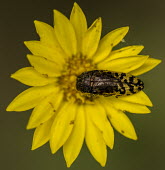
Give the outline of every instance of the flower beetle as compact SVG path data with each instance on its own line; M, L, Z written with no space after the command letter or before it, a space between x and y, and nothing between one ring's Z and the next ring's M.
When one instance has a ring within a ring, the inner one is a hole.
M127 73L123 73L113 72L105 70L91 70L93 71L83 72L81 75L77 76L77 80L76 85L77 90L82 92L83 93L94 94L108 96L116 96L116 97L125 95L125 96L129 95L134 94L140 91L144 88L144 83L138 78L132 75Z

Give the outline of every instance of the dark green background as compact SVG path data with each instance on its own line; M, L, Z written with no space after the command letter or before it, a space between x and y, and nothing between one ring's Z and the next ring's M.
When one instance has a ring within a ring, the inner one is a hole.
M61 149L54 155L51 154L48 144L34 151L30 151L33 132L33 130L28 131L25 129L31 110L19 113L15 112L6 112L5 109L11 100L22 91L28 87L10 78L10 74L21 68L29 65L25 55L29 52L23 44L23 41L28 40L38 39L34 26L33 20L37 19L48 23L52 25L53 21L53 9L59 10L69 17L74 0L12 0L14 1L6 0L0 4L0 54L1 60L0 73L1 77L0 111L0 169L11 170L53 170L58 169L62 170L67 169ZM115 146L113 150L108 150L108 157L105 169L112 170L160 170L164 169L165 155L165 78L165 64L164 62L153 70L141 77L145 83L145 91L154 103L151 114L146 115L128 114L136 129L139 139L138 141L133 141L126 138L115 132ZM123 26L130 26L129 34L125 38L126 42L118 46L142 44L146 47L141 54L148 54L152 57L164 60L165 52L165 0L140 0L136 1L132 0L79 0L78 2L86 14L89 25L98 17L101 16L103 20L103 35L115 28ZM84 145L79 156L70 169L72 170L77 169L103 169L91 156L85 145Z

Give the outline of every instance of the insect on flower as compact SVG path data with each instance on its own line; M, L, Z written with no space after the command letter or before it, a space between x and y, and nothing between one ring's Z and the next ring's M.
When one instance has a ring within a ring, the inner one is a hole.
M35 129L32 144L32 151L49 142L52 155L62 148L67 167L71 166L78 156L80 152L84 142L94 158L101 166L105 166L107 158L107 149L113 149L114 143L114 129L124 136L137 141L136 131L127 114L127 112L139 114L146 114L151 112L148 107L153 107L152 103L149 98L142 89L144 88L143 82L139 78L135 77L147 72L157 66L162 61L148 56L139 54L145 46L141 45L133 45L114 50L114 47L121 42L129 30L128 26L121 27L111 31L102 38L102 20L100 17L93 22L91 26L87 27L87 21L84 13L77 3L74 3L69 19L60 12L54 9L54 27L40 21L34 21L35 26L40 39L39 41L25 41L24 43L32 53L27 55L30 65L20 69L11 75L11 77L31 87L21 93L10 103L6 109L8 111L24 111L33 109L26 128L29 129Z
M76 89L84 93L96 94L100 95L109 96L122 96L124 95L128 96L129 95L134 94L140 91L144 88L144 84L141 80L134 76L130 74L122 73L112 72L105 70L94 70L86 72L85 72L78 76L77 78Z

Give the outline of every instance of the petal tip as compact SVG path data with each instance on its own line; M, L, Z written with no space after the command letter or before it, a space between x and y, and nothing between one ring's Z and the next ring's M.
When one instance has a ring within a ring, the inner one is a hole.
M29 42L30 41L25 41L23 42L26 47L28 48Z
M32 145L31 149L32 151L38 148L34 145Z
M75 1L73 6L78 7L79 7L78 3L76 2Z
M15 78L14 74L15 75L14 73L10 75L10 78Z
M101 19L102 21L101 17L100 17L96 19L91 26L91 27L94 26L95 27L99 24L101 24Z
M147 107L145 108L147 108L145 113L147 114L151 113L151 110Z
M36 28L37 27L41 24L42 24L42 22L37 20L34 20L34 24Z
M50 146L51 152L53 154L55 154L56 151L54 147L53 146L52 141L51 143L51 138L49 144L50 142Z
M18 109L14 106L13 101L7 106L6 111L11 111L9 112L14 111L18 111L19 113L19 109Z
M157 65L161 63L163 61L159 59L158 58Z
M37 20L34 20L34 24L37 24L41 22Z
M136 141L138 140L137 136L136 135L136 138L132 139Z
M141 52L144 48L144 46L142 45L137 45L139 48Z
M102 162L100 162L100 165L103 167L105 167L106 163L106 161Z
M126 35L129 30L129 26L126 26L118 28L115 30L121 30L122 31L121 34L125 34Z
M151 99L148 103L149 108L150 107L153 107L153 102L152 104Z
M11 105L7 106L6 111L9 111L7 112L12 111L14 110L9 106Z
M31 126L29 122L26 127L26 130L29 130L35 128Z
M53 11L55 16L58 15L62 15L62 13L55 9Z
M111 150L114 148L114 142L110 145L112 146L109 146Z
M99 18L97 18L91 26L90 28L98 27L100 29L102 26L102 20L100 16Z
M51 153L54 154L55 154L56 151L51 149Z
M129 26L124 26L126 27L122 27L123 30L123 34L126 35L127 34L129 30Z
M82 11L81 7L79 6L77 2L74 2L73 9L72 7L72 12L77 12L75 11L79 12Z
M39 145L33 141L32 144L31 149L32 151L35 150L41 146L42 145Z
M99 21L97 22L101 22L102 20L102 18L100 16L97 20Z
M26 56L28 59L28 60L33 56L31 54L27 54Z
M132 137L131 139L137 141L138 139L136 132L135 132Z
M142 57L140 58L146 59L146 61L149 57L149 55L138 55Z
M60 15L60 12L58 10L54 9L53 11L54 15L54 19L56 20L58 15Z
M67 168L70 168L72 164L71 162L66 162Z
M129 26L127 26L123 27L127 30L129 30Z
M124 135L124 136L135 141L139 139L138 138L136 132L134 130L134 132L127 135L128 136ZM123 134L122 133L122 135L123 135Z
M40 125L42 125L38 123L38 125L36 122L32 121L31 120L30 118L29 121L26 127L26 131L27 130L33 129L39 126Z

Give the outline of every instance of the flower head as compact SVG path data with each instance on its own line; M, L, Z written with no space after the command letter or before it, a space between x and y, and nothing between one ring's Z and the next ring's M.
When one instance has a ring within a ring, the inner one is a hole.
M76 89L77 76L85 72L93 70L107 70L115 72L129 73L135 76L140 75L150 70L160 63L161 61L157 59L151 58L147 55L139 55L144 46L138 45L129 46L113 51L113 47L117 45L124 37L127 34L129 27L122 27L114 30L107 34L100 40L102 28L102 23L101 18L96 19L92 25L88 28L84 13L75 2L70 16L70 20L58 11L54 9L54 28L45 23L38 21L34 21L36 30L40 37L40 41L26 41L25 44L32 54L26 55L31 65L32 66L23 68L11 75L11 77L31 87L20 94L13 100L7 108L7 111L24 111L34 108L28 122L27 129L36 128L34 134L32 147L32 151L49 141L52 153L55 153L59 148L63 147L64 157L69 168L80 152L82 146L85 138L86 144L94 158L103 166L105 166L107 155L107 146L112 150L114 143L114 133L113 128L123 135L131 139L136 140L137 136L132 123L126 115L125 111L133 113L150 113L150 110L145 106L152 106L151 101L143 91L137 93L129 96L120 96L117 98L114 96L105 97L100 95L95 96L83 93Z

